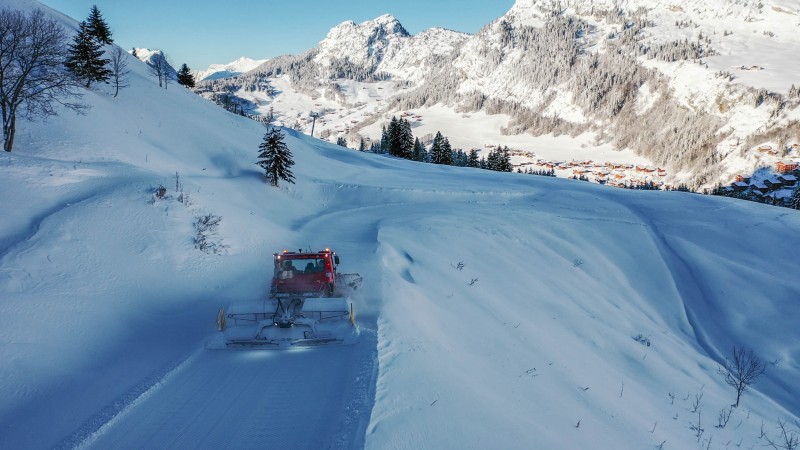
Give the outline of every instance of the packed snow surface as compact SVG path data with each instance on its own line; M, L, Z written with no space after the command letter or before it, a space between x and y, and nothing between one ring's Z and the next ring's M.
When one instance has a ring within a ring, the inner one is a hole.
M97 86L83 98L92 107L84 117L65 112L43 123L19 122L14 152L0 154L0 300L0 448L597 448L750 448L763 446L760 430L777 439L779 419L793 429L800 416L797 380L800 373L800 281L797 275L800 211L686 193L629 191L569 180L423 164L353 151L286 129L286 142L294 154L296 183L270 188L254 163L264 126L221 109L175 84L162 90L143 64L130 57L130 86L113 99L107 86ZM356 345L293 351L207 350L218 307L263 299L268 289L274 251L331 247L342 257L340 271L361 273L365 284L352 299L362 333ZM766 373L746 392L724 427L718 418L736 399L717 369L735 345L751 348L766 362ZM194 248L194 219L207 213L223 217L215 239L221 254L206 254ZM167 188L164 199L153 198L159 184Z

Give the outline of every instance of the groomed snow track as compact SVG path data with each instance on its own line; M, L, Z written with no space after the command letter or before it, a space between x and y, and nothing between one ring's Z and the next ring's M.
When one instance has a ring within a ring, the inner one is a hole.
M165 448L231 448L244 449L283 448L301 449L324 448L363 448L364 431L369 420L374 387L375 333L367 330L357 345L284 351L238 350L218 351L204 350L186 361L79 442L71 442L78 448Z

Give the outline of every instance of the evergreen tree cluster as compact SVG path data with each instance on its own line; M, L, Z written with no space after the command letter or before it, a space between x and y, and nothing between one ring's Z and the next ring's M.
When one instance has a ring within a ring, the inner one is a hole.
M557 177L554 169L550 169L534 170L530 168L527 169L527 170L522 173L541 176L553 177Z
M415 147L415 142L410 123L404 118L398 119L393 116L387 127L383 127L381 138L381 153L387 153L394 156L406 159L413 159Z
M79 30L73 39L73 43L69 45L69 57L64 63L67 68L76 78L85 82L85 87L90 88L92 83L99 82L107 82L113 74L112 70L108 68L111 60L103 57L105 52L103 46L113 44L112 34L96 5L91 10L88 19L79 23Z
M510 151L507 146L503 147L497 146L496 150L491 150L485 160L481 162L481 167L490 170L505 172L511 172L513 168L510 161Z
M437 132L431 144L430 153L430 162L436 164L449 165L453 165L455 160L451 146L448 139L439 132Z
M410 124L406 119L393 117L388 125L382 128L380 143L373 143L369 150L375 153L388 154L393 156L420 162L463 167L469 167L510 173L513 169L510 159L510 149L506 146L491 150L487 158L479 158L479 149L471 149L468 153L460 149L453 149L448 138L438 131L431 141L429 149L419 139L413 136ZM366 146L362 140L360 149L365 150Z

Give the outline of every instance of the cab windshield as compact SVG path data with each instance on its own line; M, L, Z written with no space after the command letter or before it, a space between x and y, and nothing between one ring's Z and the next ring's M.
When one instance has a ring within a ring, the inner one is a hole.
M325 260L322 258L305 258L303 259L296 259L292 260L288 259L282 260L279 264L279 271L290 272L294 274L310 274L321 273L325 271Z

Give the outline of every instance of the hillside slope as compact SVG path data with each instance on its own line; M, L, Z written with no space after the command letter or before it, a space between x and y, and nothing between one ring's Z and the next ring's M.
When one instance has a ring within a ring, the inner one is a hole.
M175 84L165 91L140 63L131 58L131 86L114 99L102 87L86 94L87 116L64 113L44 123L19 123L15 152L0 154L0 206L7 216L0 226L0 348L0 448L205 446L216 442L257 449L276 441L287 447L309 446L387 448L642 448L695 448L760 445L759 428L776 438L776 420L799 421L800 317L796 255L800 215L796 211L692 194L614 190L580 182L422 164L347 150L286 129L286 142L294 153L296 184L273 189L264 182L255 161L264 126L225 111ZM356 346L295 352L207 351L203 343L213 335L216 310L228 304L262 298L271 275L271 254L284 248L325 248L337 249L345 269L363 274L365 287L354 299L363 337ZM734 345L750 347L767 362L767 373L745 395L725 427L716 428L718 414L736 398L716 369ZM208 255L194 248L192 221L207 213L223 217L216 239L225 250ZM168 189L165 199L152 198L159 184Z

